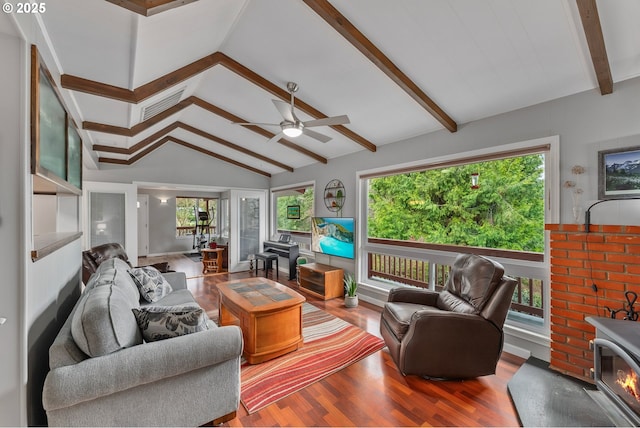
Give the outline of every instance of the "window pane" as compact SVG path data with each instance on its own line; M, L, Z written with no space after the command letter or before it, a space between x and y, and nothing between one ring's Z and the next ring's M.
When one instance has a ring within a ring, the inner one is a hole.
M176 197L176 236L192 236L198 226L197 234L209 236L213 239L215 235L217 208L217 199L203 198Z
M523 156L375 178L369 179L368 220L368 236L373 237L420 242L535 252L542 253L544 249L544 154L533 154Z
M313 186L296 190L290 190L282 192L276 194L277 224L277 230L290 231L306 232L310 233L311 229L311 218L313 215L313 205L314 197ZM289 207L299 207L299 218L295 218L298 208L293 208L289 209Z

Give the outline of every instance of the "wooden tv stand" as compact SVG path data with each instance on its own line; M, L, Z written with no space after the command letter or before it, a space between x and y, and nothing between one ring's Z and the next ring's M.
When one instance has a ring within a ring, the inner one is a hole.
M312 294L325 300L344 296L344 287L343 283L344 273L343 269L318 263L311 263L299 265L300 271L300 286L303 290Z

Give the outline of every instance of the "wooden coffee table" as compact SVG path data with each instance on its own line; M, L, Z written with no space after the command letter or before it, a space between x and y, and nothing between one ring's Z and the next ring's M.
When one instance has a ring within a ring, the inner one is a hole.
M219 292L219 301L220 325L238 325L242 330L244 342L244 348L243 355L248 363L255 364L263 362L293 351L299 348L303 343L302 328L302 304L306 301L305 297L285 286L269 279L257 277L225 282L217 285Z

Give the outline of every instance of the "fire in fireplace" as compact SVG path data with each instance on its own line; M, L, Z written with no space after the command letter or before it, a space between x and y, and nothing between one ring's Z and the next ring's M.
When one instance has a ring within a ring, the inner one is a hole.
M592 373L598 392L590 394L601 405L616 425L627 425L640 426L640 386L638 378L640 374L640 324L636 322L606 318L597 318L593 317L586 320L596 327L596 337L592 342L592 349L594 353L594 367Z

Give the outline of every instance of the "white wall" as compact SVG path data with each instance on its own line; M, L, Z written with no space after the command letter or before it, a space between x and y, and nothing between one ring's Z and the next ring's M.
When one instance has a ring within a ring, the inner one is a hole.
M0 426L17 426L24 423L25 407L24 371L25 359L25 333L23 299L24 279L22 273L25 261L26 247L22 240L23 172L20 167L24 162L23 152L24 137L21 133L21 106L24 100L21 99L22 65L22 52L20 39L0 31L0 50L2 57L0 64L0 92L2 96L0 100L0 194L2 198L0 205L0 270L2 274L2 283L0 287L0 316L7 319L6 323L0 326L0 343L2 347L0 354Z
M34 263L30 257L33 242L32 215L32 182L30 174L30 44L37 45L55 81L59 82L60 71L32 15L4 14L0 20L0 77L0 165L0 240L3 244L0 259L2 282L0 289L0 316L9 319L0 329L0 340L3 350L0 354L0 425L11 426L47 424L41 404L42 384L48 368L48 349L79 292L81 262L79 239ZM12 37L4 25L16 26ZM71 227L64 211L64 227ZM77 113L73 118L80 123Z

